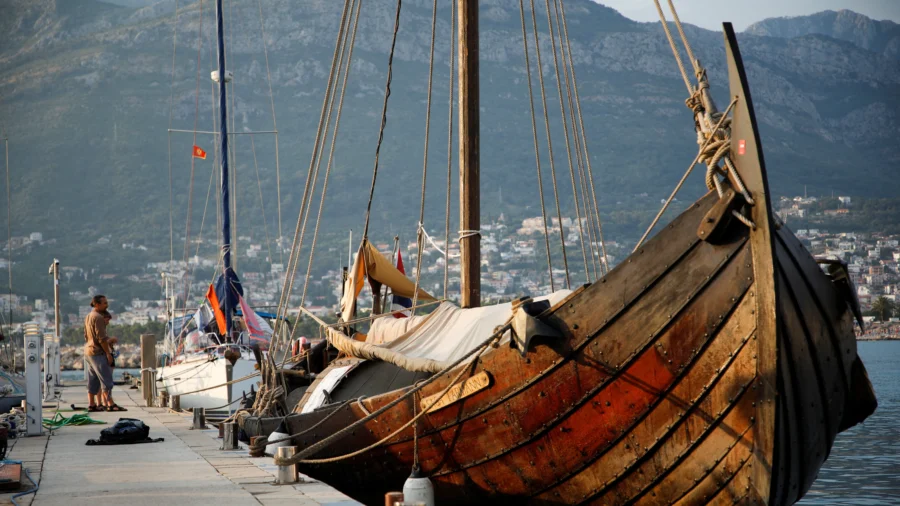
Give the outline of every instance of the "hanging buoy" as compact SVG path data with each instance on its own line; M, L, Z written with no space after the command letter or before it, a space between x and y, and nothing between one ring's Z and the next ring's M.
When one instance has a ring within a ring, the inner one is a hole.
M422 504L426 506L434 506L434 492L430 479L423 474L418 466L414 466L411 475L406 481L403 487L403 503Z
M287 427L284 419L283 418L279 425L268 437L268 441L276 441L285 438L289 436ZM290 446L290 441L282 441L280 442L275 442L267 444L265 450L265 454L274 456L277 451L277 448L281 447Z

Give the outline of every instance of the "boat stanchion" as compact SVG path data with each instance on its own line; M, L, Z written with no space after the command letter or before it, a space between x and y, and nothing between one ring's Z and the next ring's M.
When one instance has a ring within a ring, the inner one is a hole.
M222 450L235 450L239 448L239 427L237 423L231 422L220 424L222 430L223 438L223 445Z
M395 506L398 504L403 502L404 497L402 492L389 492L385 494L385 506Z
M290 464L292 465L278 466L276 481L279 484L290 484L298 482L298 474L296 464ZM286 459L292 457L297 453L297 446L282 446L277 448L277 457L281 459Z
M205 408L194 408L193 413L193 422L192 429L197 430L201 430L206 428Z
M146 406L151 407L154 405L155 383L156 351L156 337L152 334L142 334L140 338L141 362L141 374L142 396L146 403Z
M262 436L252 436L250 439L250 445L248 449L249 457L263 457L265 454L265 446L260 446L260 441L266 437Z

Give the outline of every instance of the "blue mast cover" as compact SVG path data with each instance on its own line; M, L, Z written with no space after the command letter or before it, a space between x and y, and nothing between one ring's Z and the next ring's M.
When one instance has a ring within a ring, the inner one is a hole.
M224 19L222 0L216 0L216 11L219 97L220 123L220 140L221 182L222 234L222 253L224 278L232 275L236 281L237 277L231 266L231 229L229 187L228 143L227 106L225 70ZM225 315L227 335L230 335L232 324L231 317L237 304L237 298L231 296L231 290L224 290L224 296L219 290L219 281L217 280L216 291L220 301L221 309ZM237 286L240 287L239 280Z

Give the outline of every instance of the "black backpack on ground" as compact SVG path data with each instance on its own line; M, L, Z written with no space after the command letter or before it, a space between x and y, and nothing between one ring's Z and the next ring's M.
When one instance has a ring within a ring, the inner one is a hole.
M130 444L156 442L163 441L163 438L153 439L149 438L150 427L140 420L129 418L120 418L113 426L102 430L101 435L99 440L88 440L86 445L107 445Z

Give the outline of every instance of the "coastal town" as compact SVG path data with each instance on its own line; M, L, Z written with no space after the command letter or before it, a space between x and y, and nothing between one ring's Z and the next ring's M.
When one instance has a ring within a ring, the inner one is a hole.
M486 303L504 302L525 294L547 293L568 286L574 286L596 277L629 253L634 243L606 239L602 247L596 240L586 254L594 257L585 268L581 260L581 237L577 219L564 216L561 222L556 218L548 219L546 225L540 216L513 221L502 215L482 226L482 291ZM870 314L864 318L872 330L869 335L888 337L900 332L900 319L891 313L900 296L900 236L831 231L807 225L796 227L812 217L827 218L852 213L852 197L836 196L840 209L816 210L817 197L781 197L775 204L779 219L790 226L813 256L846 261L862 309L871 313L874 304L879 310L887 308L887 314ZM148 262L138 273L110 273L64 264L61 269L62 296L77 302L78 311L62 314L63 325L79 325L89 310L89 297L104 290L104 285L123 275L131 283L151 286L158 296L154 298L129 297L125 294L110 294L110 300L120 302L113 324L145 324L152 321L166 322L166 289L177 307L189 307L201 300L209 285L208 275L215 267L214 256L194 256L187 260ZM241 275L248 299L254 307L274 310L279 302L285 279L285 264L269 261L269 245L253 242L250 237L241 236L238 241L240 258L250 264L266 267L254 270L244 270ZM435 230L423 239L420 286L437 297L458 301L459 271L459 245L451 240L448 246ZM349 251L331 247L325 254L343 258L341 265L312 274L307 284L302 271L295 276L294 288L306 286L305 309L320 317L330 319L338 313L342 286L342 270L350 261ZM54 317L53 299L0 293L0 311L30 316L31 320L50 327ZM396 264L399 250L407 275L413 279L419 261L416 241L374 241L378 250ZM19 251L52 251L53 239L46 240L39 231L25 236L13 237L4 251L11 247L14 266ZM550 235L551 249L563 236L570 259L568 276L562 265L547 266L545 232ZM132 243L117 243L112 237L103 236L97 244L126 250L147 251L146 246ZM289 314L297 315L301 289L291 294ZM371 292L365 289L360 299L360 308L372 307ZM74 280L88 286L86 290L64 290ZM213 250L215 241L208 239L197 244ZM0 269L9 269L8 260L0 258ZM448 286L444 290L445 268Z

